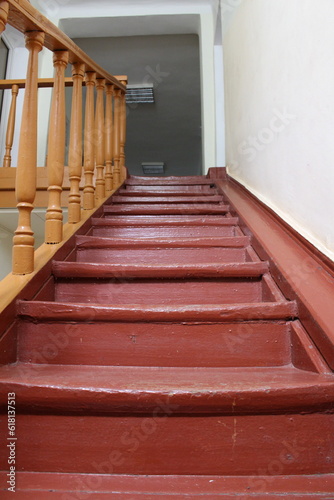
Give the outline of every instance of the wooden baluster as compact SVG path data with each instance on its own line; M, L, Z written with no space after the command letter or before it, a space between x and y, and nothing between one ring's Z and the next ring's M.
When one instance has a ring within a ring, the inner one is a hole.
M83 121L82 104L83 100L82 95L82 85L85 69L85 65L81 63L77 63L72 66L73 86L72 103L69 150L69 169L70 189L68 213L68 222L72 224L77 223L81 220L81 200L79 184L80 186L82 171L82 154L83 150L82 143L82 125Z
M126 93L122 91L121 98L120 123L120 177L121 177L120 181L123 182L125 179L125 153L126 131ZM120 81L125 87L128 81Z
M8 1L4 0L0 0L0 34L5 30L8 18L9 10L9 5Z
M25 91L20 134L17 171L16 174L16 194L18 213L18 226L13 239L13 274L27 274L33 272L34 266L34 234L31 228L31 213L36 192L37 160L37 134L38 88L38 53L42 50L45 36L43 32L33 31L26 33L26 46L29 51L29 56Z
M49 184L48 190L49 194L49 202L46 214L45 233L45 242L49 244L55 244L61 242L63 237L63 217L61 205L61 197L64 173L65 143L66 114L65 99L65 70L67 66L69 58L69 51L54 51L53 60L55 71L54 85L52 97L49 132L48 145L48 159L47 164Z
M114 95L114 128L113 132L114 140L114 162L113 181L113 185L114 189L119 187L120 183L120 127L121 119L120 121L121 107L121 96L122 92L120 89L116 89Z
M94 188L93 181L95 161L94 132L94 91L96 79L96 72L86 72L86 100L85 123L84 146L84 164L85 182L83 200L83 207L85 210L89 210L93 209L95 205L94 196Z
M112 103L114 88L113 84L106 84L106 111L105 134L105 148L106 166L105 183L106 195L108 195L112 192L113 188L113 174L112 170L113 148L113 112Z
M8 120L6 137L5 152L3 164L5 168L11 167L11 151L12 149L16 117L16 106L17 98L19 90L19 86L15 84L12 87L12 97L10 110Z
M97 200L103 199L105 196L105 180L104 175L105 153L105 129L104 106L104 94L105 84L106 80L102 78L98 78L96 81L97 96L96 107L95 130L96 130L96 168L97 172L96 181L96 196Z

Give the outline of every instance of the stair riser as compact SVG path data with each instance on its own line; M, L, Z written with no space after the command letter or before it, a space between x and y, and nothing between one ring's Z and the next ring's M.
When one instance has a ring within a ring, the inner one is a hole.
M229 206L216 204L194 204L193 206L190 204L158 204L156 207L151 204L141 204L110 205L105 208L105 214L116 215L222 215L222 216L227 214L229 210Z
M209 195L216 195L218 192L216 188L212 188L207 185L199 186L193 185L195 186L152 186L148 187L144 186L133 186L127 185L125 189L120 189L119 194L133 195L138 196L138 195L161 196L167 195L170 196L174 195L178 196Z
M251 475L268 476L330 473L334 471L334 449L332 438L334 427L334 416L325 414L293 415L220 416L177 416L177 407L163 406L158 399L153 412L145 416L90 416L17 415L17 436L21 451L17 456L17 470L91 473L112 474L165 474L188 475L192 474L215 475ZM8 460L3 456L0 465L2 470L6 470ZM4 436L6 423L3 418L2 431Z
M93 318L89 318L86 323L60 322L48 322L34 323L27 321L22 321L19 326L18 357L20 361L38 363L114 366L215 367L279 366L291 363L290 344L290 331L289 324L281 322L259 322L216 324L130 323L93 323ZM256 344L256 351L252 348Z
M200 227L192 226L184 227L180 226L172 227L130 227L115 227L101 226L101 227L92 227L91 235L103 237L146 238L157 238L161 237L168 238L182 237L180 238L199 237L227 237L236 236L235 229L233 226L209 227Z
M195 176L184 176L166 177L162 178L156 177L157 178L152 177L130 176L132 177L126 180L126 186L151 186L155 186L160 188L166 186L178 186L182 187L187 186L191 187L195 186L199 187L208 186L214 186L214 180L203 177Z
M170 196L167 194L163 196L157 197L159 196L128 196L124 194L120 196L113 196L111 206L115 204L123 203L128 204L161 204L189 204L191 208L191 206L195 204L207 203L222 204L223 202L223 197L219 195L215 195L211 196L210 195L198 196ZM109 211L109 205L104 209Z
M235 217L223 217L218 215L206 216L202 216L190 215L186 216L172 215L165 215L159 216L155 215L137 216L116 215L116 216L107 215L102 218L92 218L92 225L101 225L118 226L134 225L135 226L179 226L183 227L194 226L214 226L220 230L221 226L237 226L239 222L239 219Z
M227 279L223 281L188 281L177 280L173 281L163 280L152 281L148 280L142 281L131 281L120 275L117 281L102 280L97 282L85 279L71 279L57 282L55 293L55 300L62 302L72 302L106 304L140 304L144 305L191 304L218 304L249 303L261 302L263 297L262 282L256 279L240 280Z
M181 249L149 249L145 248L135 249L122 248L106 249L103 248L99 249L82 249L78 248L75 259L79 262L94 262L116 264L154 264L169 265L173 264L178 265L191 263L196 264L215 262L246 262L246 250L241 248L203 248L193 249L189 248Z

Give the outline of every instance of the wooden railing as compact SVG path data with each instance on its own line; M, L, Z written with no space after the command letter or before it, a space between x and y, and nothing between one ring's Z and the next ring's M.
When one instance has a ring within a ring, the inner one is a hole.
M34 272L34 237L31 225L31 214L36 194L37 162L37 135L38 87L53 87L49 126L47 163L48 179L48 202L45 227L45 243L58 244L63 240L63 217L61 199L64 178L66 113L65 98L65 86L73 85L68 162L70 189L67 219L71 225L80 222L82 210L93 210L123 182L126 174L124 153L126 129L126 117L125 98L127 78L123 76L118 79L102 69L69 38L35 9L27 0L0 0L0 34L8 23L23 33L29 55L26 80L0 81L0 89L12 89L12 100L8 120L6 139L6 150L3 165L6 169L11 168L11 153L15 128L16 100L20 88L25 88L18 152L15 189L18 213L18 225L13 241L13 274L28 274ZM38 80L38 54L44 46L53 52L54 78ZM83 124L83 85L86 85L85 119ZM72 64L72 78L65 78L65 70L68 64ZM84 173L83 197L79 189L82 178Z

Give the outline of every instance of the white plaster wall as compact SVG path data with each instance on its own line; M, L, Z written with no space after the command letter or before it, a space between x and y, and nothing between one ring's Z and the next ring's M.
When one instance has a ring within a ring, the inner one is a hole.
M325 254L334 259L334 96L334 0L248 0L241 3L234 12L224 36L227 162L229 172Z

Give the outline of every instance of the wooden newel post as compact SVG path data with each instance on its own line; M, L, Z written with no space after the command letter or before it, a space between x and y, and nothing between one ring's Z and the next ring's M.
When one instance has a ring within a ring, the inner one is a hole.
M120 165L121 181L125 181L125 153L126 131L126 93L122 91L121 98L120 123ZM127 85L127 81L120 81L125 86Z
M106 80L102 78L98 78L96 81L97 96L96 107L96 117L95 121L96 139L96 168L97 172L96 181L96 196L97 200L103 199L105 196L105 181L104 174L105 152L105 130L104 107L104 94L105 84Z
M121 98L122 92L120 89L116 89L114 95L114 135L113 133L114 141L114 160L113 183L113 187L115 188L119 187L120 183L120 126L121 122L120 118L121 112Z
M54 85L52 97L50 120L48 144L48 155L47 164L49 184L48 190L49 194L49 201L46 214L45 233L45 243L54 244L61 242L63 237L63 217L61 205L61 197L64 173L65 141L66 116L65 99L65 70L67 66L69 58L68 51L55 51L53 58L55 72Z
M0 0L0 34L5 30L7 22L9 11L9 5L8 1L4 0Z
M16 106L17 98L19 91L19 86L15 84L12 87L12 97L10 110L8 120L6 137L5 152L3 164L3 167L8 168L6 167L11 167L11 153L13 142L14 132L15 128L16 112Z
M86 98L85 121L84 146L84 164L85 182L83 200L83 207L85 210L89 210L93 209L95 205L94 196L94 188L93 181L95 161L94 132L94 91L96 79L96 72L86 72Z
M18 213L18 226L13 239L13 274L28 274L34 271L34 234L31 228L31 213L36 192L37 162L37 122L38 100L38 53L42 50L45 36L43 32L36 31L26 32L26 46L29 51L29 56L25 91L20 134L17 171L16 176L16 194Z
M112 103L114 90L114 86L111 84L106 84L106 110L105 133L105 152L106 164L105 183L106 195L108 195L112 192L113 188L113 174L112 170L113 148L113 107Z
M68 223L78 223L81 219L81 200L79 184L80 184L82 173L82 154L83 150L82 143L82 124L83 120L82 105L82 85L85 69L85 65L82 63L77 63L72 66L73 86L71 121L70 132L69 155L69 169L70 189L68 213Z

